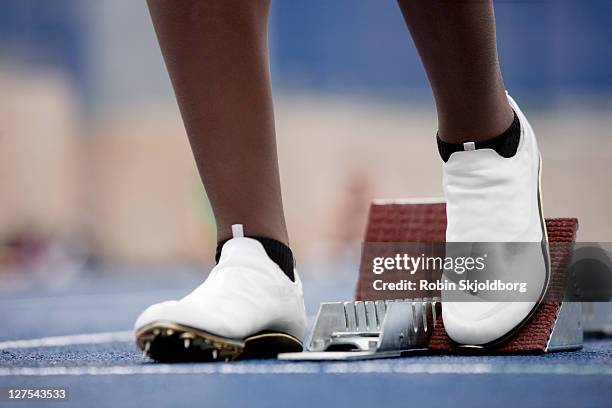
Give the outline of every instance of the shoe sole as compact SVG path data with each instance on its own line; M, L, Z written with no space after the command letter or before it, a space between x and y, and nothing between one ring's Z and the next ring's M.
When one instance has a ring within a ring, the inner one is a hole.
M136 344L142 350L144 355L160 362L170 363L177 362L195 362L232 361L238 359L249 359L276 358L279 353L288 352L303 352L303 345L300 340L286 333L269 331L257 333L242 340L230 339L188 326L166 321L157 321L143 327L136 332L135 337Z
M520 323L507 333L501 337L497 339L487 343L479 345L469 345L457 343L451 340L457 347L464 349L488 349L493 348L503 343L508 340L513 336L531 319L538 309L544 298L547 292L551 277L551 265L550 254L548 244L548 234L544 216L541 189L541 180L542 160L540 155L539 157L538 174L538 203L541 225L543 236L541 245L544 256L546 273L545 284L541 294L530 312Z

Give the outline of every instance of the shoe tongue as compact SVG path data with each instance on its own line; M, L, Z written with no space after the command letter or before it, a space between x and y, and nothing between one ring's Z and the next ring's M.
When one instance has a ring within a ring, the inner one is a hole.
M242 224L234 224L231 226L232 232L233 239L234 238L244 237L244 229Z
M245 256L267 257L267 253L260 242L254 239L245 237L236 237L226 241L221 250L221 255L219 261L236 256L244 257Z

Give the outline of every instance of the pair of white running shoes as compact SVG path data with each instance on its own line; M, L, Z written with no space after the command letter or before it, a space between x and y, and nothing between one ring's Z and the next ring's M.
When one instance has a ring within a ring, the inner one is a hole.
M300 351L306 327L306 317L301 280L296 270L294 281L290 280L268 256L260 243L237 232L223 247L219 261L202 284L184 298L152 305L139 316L134 327L137 345L148 355L161 361L202 360L230 360L252 356L264 357L287 351ZM533 129L514 100L509 97L509 101L520 121L521 132L518 150L512 158L504 158L491 148L455 152L443 166L443 180L447 209L447 242L523 242L546 243L546 233L540 199L540 174L541 160ZM495 343L522 325L534 311L538 300L514 302L443 302L442 311L444 326L450 338L458 344L481 346ZM544 293L548 280L548 251L544 251L539 263L530 269L532 289Z

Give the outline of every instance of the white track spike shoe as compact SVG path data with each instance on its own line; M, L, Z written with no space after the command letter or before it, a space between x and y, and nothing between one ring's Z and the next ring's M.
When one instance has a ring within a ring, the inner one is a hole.
M484 347L498 344L514 333L532 316L543 297L549 281L549 260L546 230L542 209L540 182L541 159L533 129L515 101L508 96L509 101L520 122L521 132L518 148L514 156L507 158L501 156L493 149L474 149L474 143L464 143L464 151L454 152L443 166L443 182L447 205L447 256L456 254L479 245L489 252L486 262L486 276L478 275L480 279L488 279L514 283L527 282L527 294L518 294L516 290L497 291L492 297L471 291L442 291L442 311L444 326L450 338L459 345ZM462 277L455 271L444 270L445 280L458 282L462 279L470 279L468 275Z
M152 305L139 316L134 326L135 338L138 347L147 355L154 359L165 362L184 361L227 361L239 358L271 358L282 352L301 351L306 324L306 318L301 281L296 271L292 282L268 256L263 247L257 240L243 237L241 226L235 225L232 229L235 236L224 244L218 264L213 268L205 282L185 297L176 301L168 301Z

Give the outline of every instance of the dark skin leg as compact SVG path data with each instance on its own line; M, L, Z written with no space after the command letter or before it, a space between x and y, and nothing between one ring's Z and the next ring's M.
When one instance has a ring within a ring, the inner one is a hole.
M419 53L432 87L438 115L439 136L442 140L452 143L460 143L470 141L482 141L496 136L504 132L512 123L513 113L505 95L505 89L500 70L497 52L493 5L491 0L456 0L452 1L432 0L398 0L399 5Z
M217 225L217 239L221 240L231 236L231 224L243 223L246 234L269 237L288 244L288 240L281 197L268 58L268 19L270 0L249 1L241 0L148 0L148 5L158 39L173 86L195 159L213 209Z
M230 224L244 223L247 234L266 236L288 244L281 197L268 63L267 32L269 0L248 1L238 0L148 0L149 8L197 164L215 214L219 240L230 237ZM419 51L433 90L439 118L439 133L442 139L451 142L478 141L493 137L503 132L512 122L512 112L506 99L498 62L495 38L495 26L492 3L486 0L458 1L418 0L399 0L400 7Z

